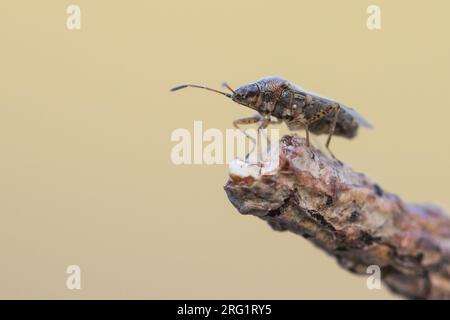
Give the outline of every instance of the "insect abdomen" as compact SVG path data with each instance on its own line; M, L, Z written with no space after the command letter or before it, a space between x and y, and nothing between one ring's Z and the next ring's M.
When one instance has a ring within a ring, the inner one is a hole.
M299 130L304 129L307 121L317 116L331 107L333 103L329 101L315 98L313 101L308 101L309 105L306 105L306 95L300 93L284 90L276 104L271 114L272 116L285 121L290 130ZM346 113L341 107L338 117L334 133L334 135L350 138L356 136L359 125L350 114ZM328 134L335 116L335 110L327 114L318 120L311 123L308 127L310 131L315 134Z
M348 138L352 138L356 136L359 125L353 118L350 114L346 113L344 109L340 109L334 133L334 135L343 137ZM309 129L312 133L317 134L328 134L335 115L335 111L326 115L321 119L309 125ZM305 117L307 120L311 118L315 114L326 107L321 103L316 102L304 108Z

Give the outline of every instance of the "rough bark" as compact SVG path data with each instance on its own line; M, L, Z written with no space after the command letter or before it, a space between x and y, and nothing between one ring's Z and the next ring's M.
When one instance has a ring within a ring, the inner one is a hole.
M361 173L354 172L350 167L337 160L331 159L315 148L306 147L305 140L296 136L286 136L279 142L279 154L276 159L268 157L258 164L235 160L230 166L230 178L225 187L229 199L241 214L250 214L267 221L274 230L289 231L302 236L337 259L338 263L344 268L354 273L367 275L367 266L376 265L380 267L382 281L394 292L408 298L431 299L450 299L450 220L448 215L439 208L430 204L407 204L396 195L385 191L369 177Z

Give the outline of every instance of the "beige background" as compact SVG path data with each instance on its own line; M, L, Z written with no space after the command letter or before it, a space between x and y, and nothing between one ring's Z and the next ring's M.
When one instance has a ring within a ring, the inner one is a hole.
M66 1L0 1L0 264L0 298L360 298L367 299L396 298L385 291L368 291L365 277L358 277L341 270L333 260L298 236L271 231L264 222L238 214L228 201L222 188L228 178L226 165L175 166L170 160L170 133L177 128L192 128L194 120L203 120L206 128L230 129L232 120L253 113L217 95L193 90L169 94L169 87L188 81L217 87L225 80L235 87L268 75L281 75L305 87L354 106L377 126L374 131L362 131L355 141L335 139L334 151L342 160L374 177L387 190L396 192L409 201L431 201L450 208L448 192L450 150L447 136L450 116L449 1L280 1L264 4L259 1L74 1L82 9L82 30L66 30ZM72 263L82 267L82 291L67 291L65 268ZM369 31L366 27L366 7L374 2L382 8L382 31Z

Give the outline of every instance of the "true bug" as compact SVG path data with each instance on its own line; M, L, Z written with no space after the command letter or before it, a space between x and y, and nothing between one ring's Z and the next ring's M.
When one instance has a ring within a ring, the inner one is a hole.
M309 147L309 133L320 134L328 134L325 146L333 157L334 156L329 147L332 136L336 135L351 139L356 135L359 126L370 128L373 126L354 110L332 99L325 97L302 88L280 77L267 77L252 83L244 85L234 90L224 82L224 86L232 92L228 93L198 85L188 84L178 86L171 89L173 91L188 87L200 88L222 94L236 102L257 111L257 115L233 121L235 127L242 131L248 136L239 125L259 123L259 130L267 128L268 124L285 122L290 131L304 129L306 133L306 142ZM273 116L278 120L272 120Z

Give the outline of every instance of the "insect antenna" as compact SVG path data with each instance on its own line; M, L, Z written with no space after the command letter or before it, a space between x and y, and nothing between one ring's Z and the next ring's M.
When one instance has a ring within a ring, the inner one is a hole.
M169 90L171 91L175 91L189 87L198 88L207 90L221 94L229 98L231 98L232 95L231 94L216 90L208 87L192 84L186 84L182 85L179 85Z
M231 91L234 95L235 93L235 91L227 84L229 83L223 82L222 85L222 87L224 87Z

